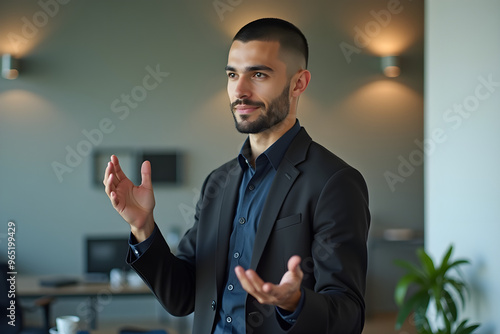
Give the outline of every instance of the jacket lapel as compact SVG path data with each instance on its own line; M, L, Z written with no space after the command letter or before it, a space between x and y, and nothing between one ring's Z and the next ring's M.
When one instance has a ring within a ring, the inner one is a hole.
M296 179L300 175L300 171L294 166L305 160L308 148L312 140L304 129L302 128L290 145L278 169L271 187L269 191L265 205L259 223L256 235L252 257L250 268L255 270L261 257L265 247L273 228L279 212L286 197Z
M223 287L225 276L227 269L227 258L230 236L235 213L235 208L237 207L239 184L240 186L242 175L242 171L237 161L235 159L235 163L228 168L226 181L222 186L222 192L219 217L216 221L218 226L217 241L214 247L216 247L216 281L218 293L220 292Z

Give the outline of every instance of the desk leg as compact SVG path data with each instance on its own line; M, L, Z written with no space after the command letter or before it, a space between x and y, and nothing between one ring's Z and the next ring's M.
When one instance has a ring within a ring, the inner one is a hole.
M99 303L98 302L98 296L93 295L86 298L79 306L77 310L77 314L80 318L86 325L86 329L91 331L97 329L97 325L98 307Z
M92 330L96 330L97 328L97 314L98 316L97 307L97 298L96 296L92 296L89 300L89 307L90 325L90 329Z

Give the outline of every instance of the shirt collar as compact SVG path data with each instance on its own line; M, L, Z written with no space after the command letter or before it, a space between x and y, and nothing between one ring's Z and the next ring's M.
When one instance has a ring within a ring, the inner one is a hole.
M289 146L293 140L293 138L297 135L301 128L298 118L293 127L289 130L267 149L267 150L261 154L265 155L275 170L277 170ZM249 138L247 138L244 143L242 147L238 156L238 161L242 169L245 170L249 165L248 161L246 157L250 156L251 149L250 146Z

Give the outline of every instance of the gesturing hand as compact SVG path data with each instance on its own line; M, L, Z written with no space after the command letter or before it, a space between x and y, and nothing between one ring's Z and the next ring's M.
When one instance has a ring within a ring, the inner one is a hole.
M122 170L119 164L118 158L113 154L105 172L103 183L105 186L105 191L110 199L113 206L120 215L130 224L132 232L139 242L143 241L152 233L154 226L153 210L155 205L155 201L154 196L151 179L151 166L148 160L141 165L141 172L142 182L140 186L135 186L127 177Z
M260 304L269 304L277 306L287 311L294 312L300 300L301 294L300 286L303 278L303 273L300 267L301 258L298 256L292 256L288 262L288 270L283 276L278 285L263 281L254 270L244 270L240 265L235 268L236 274L244 290L253 296Z

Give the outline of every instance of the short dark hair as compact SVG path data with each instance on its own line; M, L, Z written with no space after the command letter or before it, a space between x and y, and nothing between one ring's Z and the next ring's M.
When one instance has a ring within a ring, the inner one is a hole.
M278 41L281 47L298 53L304 57L307 69L308 59L308 43L303 33L293 24L284 20L276 18L262 18L249 23L240 29L233 39L233 42L237 40L245 43L247 42L256 40L261 41Z

